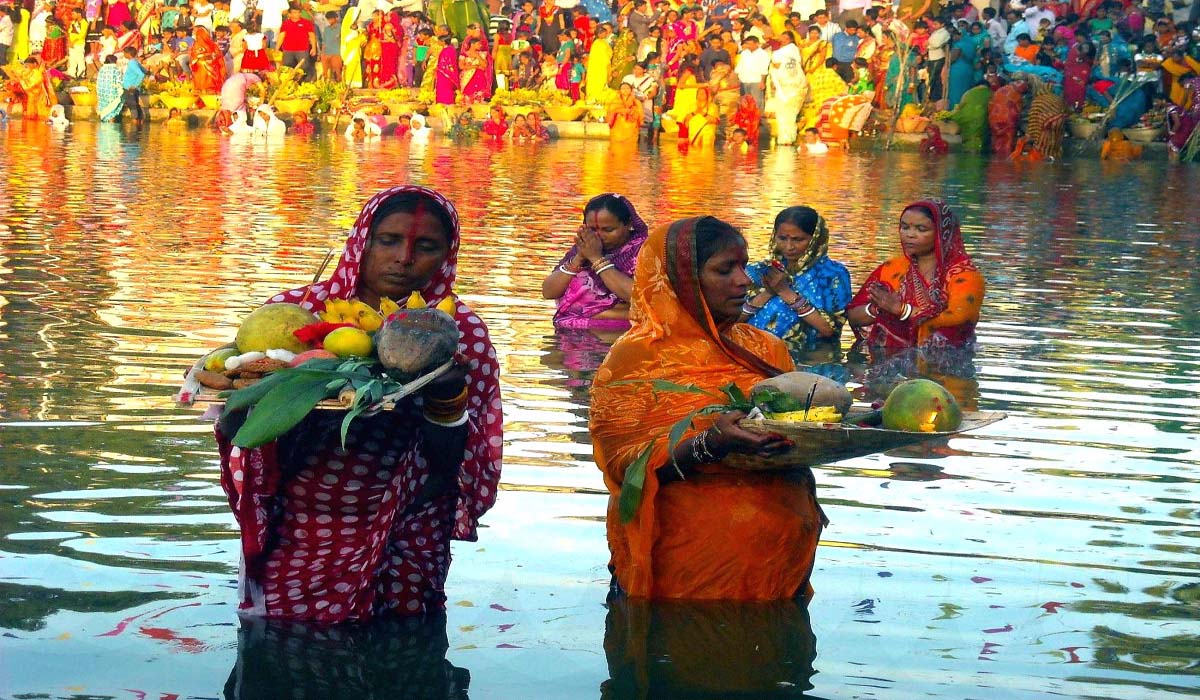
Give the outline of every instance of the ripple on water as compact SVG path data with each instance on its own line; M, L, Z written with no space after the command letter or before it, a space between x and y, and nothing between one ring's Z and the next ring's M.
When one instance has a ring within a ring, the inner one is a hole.
M475 543L460 543L450 584L450 657L484 697L592 697L605 678L606 497L587 436L587 388L605 348L602 340L556 339L548 321L554 305L540 298L541 277L569 246L585 198L609 189L627 193L651 225L709 211L739 224L757 258L766 248L775 212L801 202L821 210L833 232L830 255L847 263L856 283L895 251L895 220L904 204L931 195L946 196L961 213L969 246L990 282L973 377L967 384L981 409L1009 411L1009 419L970 435L816 469L830 525L819 553L811 620L820 655L793 659L796 691L881 697L1194 697L1200 502L1194 497L1200 453L1200 294L1189 271L1200 267L1200 238L1184 203L1200 196L1192 170L1134 163L1120 172L1084 160L1029 170L967 156L931 161L912 154L839 154L812 168L785 149L747 161L695 153L615 153L601 143L565 142L530 148L286 140L282 145L229 142L199 130L179 139L158 130L132 140L115 128L81 123L49 143L40 127L15 122L0 132L0 601L7 670L0 694L120 696L131 688L208 697L237 661L233 611L237 529L220 490L210 427L169 402L184 366L203 350L231 339L238 321L254 304L308 280L326 250L339 248L363 201L380 188L401 182L431 183L457 202L465 226L457 292L486 318L502 362L506 437L503 493Z

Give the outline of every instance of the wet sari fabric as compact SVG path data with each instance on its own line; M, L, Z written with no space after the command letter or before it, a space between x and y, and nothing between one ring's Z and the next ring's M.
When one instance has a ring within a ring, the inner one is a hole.
M907 208L923 207L933 213L937 267L932 279L926 280L906 254L891 259L874 270L848 306L847 310L863 306L870 302L869 288L875 283L883 283L914 308L910 317L904 321L880 309L876 321L862 332L868 346L891 350L910 347L939 346L965 347L973 345L985 288L984 279L965 250L958 218L941 200L929 200L916 203Z
M808 469L770 473L738 471L720 463L702 466L685 480L660 486L654 470L669 463L666 434L673 424L692 410L716 402L712 397L688 393L658 393L650 387L653 379L688 384L714 392L731 382L744 389L793 365L783 342L768 333L743 323L719 331L703 300L695 258L695 218L653 231L638 258L631 311L632 328L615 343L594 379L590 422L596 460L611 494L607 522L612 568L620 587L635 598L765 600L790 598L805 586L813 563L822 522ZM647 446L651 446L641 505L631 522L621 523L618 504L626 471ZM712 417L699 419L684 439L711 425Z
M496 355L483 322L460 300L454 315L460 334L459 351L468 361L467 441L458 475L432 474L422 450L420 398L404 400L395 410L353 422L344 450L337 433L341 412L316 411L278 441L255 449L234 448L219 427L217 435L221 456L221 481L241 530L242 568L239 584L242 611L251 615L333 622L367 619L385 611L401 615L420 615L444 608L443 586L450 561L450 539L475 540L478 519L494 503L499 478L502 442L502 419ZM338 267L327 281L273 296L268 303L292 302L318 313L327 299L349 299L357 293L360 267L377 208L393 196L413 192L449 214L454 226L448 259L420 292L432 303L450 296L455 278L459 237L457 216L452 205L433 191L407 185L382 192L369 201L353 226Z

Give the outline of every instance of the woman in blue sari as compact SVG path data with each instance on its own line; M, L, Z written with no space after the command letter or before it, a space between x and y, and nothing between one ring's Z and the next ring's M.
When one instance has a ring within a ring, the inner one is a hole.
M102 122L110 122L115 120L119 115L122 109L123 88L122 90L123 73L116 61L116 56L109 56L99 70L96 78L97 100L97 114Z
M948 97L948 106L951 110L961 101L962 97L976 82L976 63L978 59L979 43L975 36L968 33L961 34L952 44L951 53L952 59L949 70Z
M771 260L749 265L747 273L757 287L743 308L743 320L783 339L791 350L812 349L823 342L836 344L844 322L844 310L853 295L849 273L844 265L827 257L829 234L825 220L812 208L799 206L784 209L776 217L771 242Z

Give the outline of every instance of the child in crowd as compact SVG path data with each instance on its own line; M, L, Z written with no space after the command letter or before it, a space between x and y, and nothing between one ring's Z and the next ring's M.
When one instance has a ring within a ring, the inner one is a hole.
M396 138L407 139L410 135L412 128L412 115L407 113L399 116L397 125L393 134Z
M804 152L809 155L822 155L829 152L829 147L820 139L817 128L810 128L805 131L805 135L803 145Z
M745 129L739 128L735 128L731 134L726 148L731 152L744 154L749 152L749 145L747 142L747 133Z
M583 57L580 53L575 53L572 59L572 63L569 80L569 93L574 101L580 101L582 92L582 83L584 82L586 70Z
M533 133L529 126L526 116L518 113L514 117L510 135L513 141L518 142L524 142L533 139Z
M509 126L503 108L498 105L491 107L489 119L485 123L482 130L489 140L496 141L502 140L508 130Z
M850 86L850 94L863 94L869 92L874 92L876 88L873 75L869 67L868 61L864 58L854 58L853 64L855 77L855 83Z
M300 136L311 136L315 134L315 125L310 121L308 113L300 110L293 115L293 123L290 131L294 134Z
M1033 64L1037 63L1037 57L1040 49L1037 45L1033 44L1031 36L1026 33L1018 34L1017 41L1017 45L1014 51L1014 55L1026 63Z

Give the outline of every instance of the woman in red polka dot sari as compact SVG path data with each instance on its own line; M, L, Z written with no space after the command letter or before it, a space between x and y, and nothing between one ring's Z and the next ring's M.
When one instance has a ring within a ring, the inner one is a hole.
M245 614L335 623L370 618L377 614L418 615L443 610L451 539L475 541L478 520L494 503L500 473L502 421L497 358L484 323L460 300L454 315L460 331L458 366L392 410L354 420L342 450L338 431L342 412L316 410L276 442L252 450L231 446L232 425L217 425L223 485L241 530L240 610ZM455 279L459 239L458 217L453 205L436 192L414 185L382 191L367 203L352 228L338 266L329 280L274 296L268 303L293 302L319 313L328 299L357 298L376 307L383 296L402 301L414 290L433 303L448 297ZM457 417L444 415L446 405L462 407ZM441 408L434 417L426 408L431 400Z

